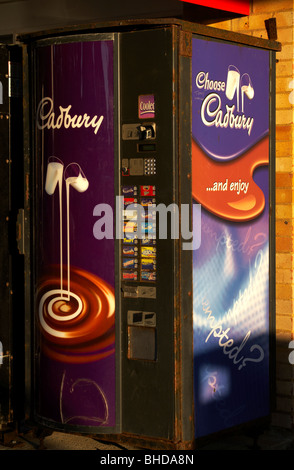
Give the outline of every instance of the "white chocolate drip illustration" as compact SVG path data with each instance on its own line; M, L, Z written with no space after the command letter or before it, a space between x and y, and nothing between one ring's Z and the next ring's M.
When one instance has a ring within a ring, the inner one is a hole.
M77 163L72 163L67 166L64 173L64 177L66 185L66 196L67 218L67 268L68 290L68 297L70 294L70 232L69 227L70 223L69 218L69 214L70 210L69 206L70 196L69 198L70 190L70 186L71 186L80 193L84 192L88 189L89 183L87 179L82 171L80 167ZM78 170L78 175L70 176L66 177L66 173L70 171L69 170L74 168L75 166Z
M240 112L244 113L244 96L245 94L250 101L254 98L254 90L249 74L245 72L241 77L239 70L234 65L230 65L228 68L226 87L225 91L226 97L230 100L232 100L236 93L237 106L237 110L239 113L239 94L241 89L242 108Z
M47 292L42 296L39 306L39 316L40 322L45 331L56 337L63 337L63 333L56 330L48 326L44 318L44 307L46 301L47 303L46 312L51 318L63 321L68 321L77 317L82 312L82 300L78 295L70 291L70 248L69 191L71 186L79 192L83 192L88 189L89 183L83 172L77 163L72 163L66 167L65 172L63 163L57 157L50 157L48 161L45 185L45 190L48 195L53 195L58 185L59 192L59 227L60 249L60 289L54 289ZM66 203L67 243L67 289L65 290L63 286L63 258L62 235L63 231L62 210L62 190L63 174L66 185ZM66 303L72 298L77 305L76 310L72 313ZM73 168L78 168L78 174L73 173L73 175L66 177L66 172L70 172ZM59 311L64 312L62 316L54 314L54 305ZM46 300L51 298L51 301Z
M240 73L238 69L234 66L230 65L228 69L226 87L226 97L230 100L234 99L233 98L236 93L237 103L237 111L239 111L239 99L240 77Z
M46 178L45 185L45 190L49 195L53 195L58 184L59 196L59 224L60 246L60 281L61 297L63 290L63 258L62 235L62 188L63 170L64 166L62 162L58 158L51 156L48 161Z
M242 105L242 112L244 112L244 93L250 101L251 100L254 98L254 91L251 80L248 74L246 73L242 75L241 80L241 85Z

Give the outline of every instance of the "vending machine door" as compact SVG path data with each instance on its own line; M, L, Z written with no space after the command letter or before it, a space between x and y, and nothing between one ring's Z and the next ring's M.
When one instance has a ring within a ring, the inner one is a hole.
M62 428L86 429L115 430L118 422L117 405L117 389L119 385L117 378L116 351L117 345L115 313L116 309L115 284L117 273L115 262L115 240L112 232L108 237L98 237L94 222L102 207L111 224L115 198L116 170L114 155L115 103L115 59L114 36L110 35L87 36L84 40L72 38L39 42L33 47L34 75L34 202L34 259L35 391L35 412L38 420Z

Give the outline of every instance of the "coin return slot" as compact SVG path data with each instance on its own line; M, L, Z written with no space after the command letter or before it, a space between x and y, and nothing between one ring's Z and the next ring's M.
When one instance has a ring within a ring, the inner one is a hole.
M156 297L156 287L146 286L123 286L122 289L123 294L125 298L151 298L155 299Z
M156 329L151 327L129 326L128 329L128 359L155 361L156 359Z

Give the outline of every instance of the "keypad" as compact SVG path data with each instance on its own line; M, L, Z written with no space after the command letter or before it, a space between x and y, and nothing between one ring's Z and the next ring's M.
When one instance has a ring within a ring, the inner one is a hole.
M156 173L156 159L153 157L149 157L144 159L144 174L147 175L155 175Z

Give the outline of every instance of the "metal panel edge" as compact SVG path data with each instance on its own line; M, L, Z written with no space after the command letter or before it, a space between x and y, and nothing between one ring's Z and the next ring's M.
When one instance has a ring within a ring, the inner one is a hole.
M193 299L192 276L192 263L193 251L183 249L183 244L187 242L181 237L180 258L180 301L182 331L181 334L181 353L182 383L181 405L182 423L182 441L190 447L193 445L194 437L193 385ZM184 204L188 205L190 209L189 220L190 224L189 229L191 233L193 225L193 209L191 183L192 160L191 145L192 119L191 92L191 79L192 75L191 71L192 65L191 46L192 34L188 32L180 30L179 76L179 179L180 205Z

